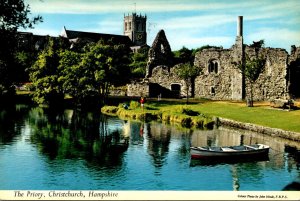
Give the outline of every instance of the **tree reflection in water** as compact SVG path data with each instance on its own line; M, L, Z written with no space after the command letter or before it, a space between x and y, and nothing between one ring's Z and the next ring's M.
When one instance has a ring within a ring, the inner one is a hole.
M154 164L154 166L158 168L162 167L165 162L165 159L169 150L169 147L171 135L171 131L170 129L166 129L166 127L161 124L160 125L156 124L155 123L152 127L149 123L148 130L148 136L149 140L148 145L148 151L151 156L152 156Z
M25 105L6 105L8 106L4 108L0 108L0 144L9 144L13 142L15 138L21 134L21 131L24 127L24 120L27 116L30 109L30 107Z
M128 144L128 140L122 138L122 137L118 131L111 132L109 131L106 117L98 113L75 111L77 110L52 110L48 108L33 108L29 114L29 121L31 129L31 142L37 145L39 150L46 155L52 160L57 159L83 159L94 163L98 163L98 165L120 165L121 161L121 153L127 150Z

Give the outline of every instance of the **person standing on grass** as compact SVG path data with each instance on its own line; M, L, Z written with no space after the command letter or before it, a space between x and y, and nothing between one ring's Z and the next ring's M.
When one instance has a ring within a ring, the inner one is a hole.
M144 110L144 105L145 101L144 97L141 97L140 102L142 110L143 108Z

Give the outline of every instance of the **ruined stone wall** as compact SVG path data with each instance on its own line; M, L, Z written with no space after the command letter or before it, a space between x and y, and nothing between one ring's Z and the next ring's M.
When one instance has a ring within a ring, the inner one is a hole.
M148 60L146 70L146 76L147 78L152 76L152 69L158 66L172 66L173 61L173 57L172 53L171 48L165 34L164 30L160 30L157 35L148 53Z
M195 97L201 97L216 100L242 100L243 87L245 90L245 96L246 98L250 96L250 86L249 82L246 78L244 85L241 72L234 63L238 63L240 59L239 53L240 53L234 45L231 49L206 49L201 51L196 54L194 64L195 65L202 69L202 74L195 79ZM258 55L266 60L263 70L253 86L253 99L256 100L288 99L288 83L286 78L288 66L288 54L284 49L272 48L262 48L256 51L254 47L245 46L245 57L255 58ZM218 68L217 72L211 72L210 65L217 62Z
M131 96L140 97L145 96L143 97L148 97L149 93L149 84L150 83L146 82L140 81L142 82L134 82L130 84L127 85L127 96Z
M232 63L233 60L232 55L234 55L234 51L230 49L217 49L212 48L208 49L205 49L197 53L195 57L194 65L202 69L201 75L196 78L195 83L195 97L199 97L208 98L215 100L226 100L237 99L233 95L233 87L242 85L241 79L236 79L236 76L240 76L240 72ZM217 70L209 68L212 63L215 65L217 64ZM238 93L242 93L241 91Z
M292 45L291 48L291 53L288 59L288 63L290 66L291 62L295 62L295 61L300 59L300 46L298 47L297 47L294 45Z
M177 84L180 85L180 96L184 97L184 96L188 95L186 93L186 83L177 76L176 69L181 65L179 64L170 68L166 66L159 66L155 67L152 71L152 75L149 79L150 82L152 83L156 83L165 88L171 91L172 91L172 88L171 88L173 84ZM189 91L189 97L191 94L191 88Z
M258 56L265 59L265 65L260 75L256 81L253 86L253 100L266 100L268 101L276 99L288 99L288 92L286 76L287 74L287 68L288 54L285 49L273 48L261 48L257 53L253 47L245 46L245 54L249 56L250 58L254 58L258 53ZM246 78L246 97L250 97L250 85L248 80Z

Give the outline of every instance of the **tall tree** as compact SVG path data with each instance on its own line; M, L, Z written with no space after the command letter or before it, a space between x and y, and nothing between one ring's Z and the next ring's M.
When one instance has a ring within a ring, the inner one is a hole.
M186 87L186 92L187 96L186 102L188 103L189 94L190 86L191 88L193 82L196 77L197 76L198 76L200 72L200 68L197 67L192 65L189 63L185 63L181 65L180 65L179 69L178 67L176 72L178 76L178 77L184 80Z
M60 74L58 68L60 59L59 54L62 49L60 40L62 39L55 40L49 36L48 40L48 44L46 48L38 55L38 59L30 69L30 78L32 82L35 89L33 96L34 101L39 104L51 104L56 105L57 103L61 103L64 97L63 90L62 86L58 83L58 78Z
M143 53L142 53L136 52L138 53L133 53L131 57L132 61L130 65L131 76L134 78L144 78L146 73L147 59L148 59L147 54Z
M247 80L248 81L250 90L248 98L248 103L247 103L249 107L253 107L253 88L254 84L258 78L262 71L265 63L265 59L261 57L256 56L255 58L250 59L248 55L246 55L245 64L246 65L242 66L239 67Z
M87 95L89 88L85 86L83 77L85 77L86 70L79 65L81 61L82 53L80 53L68 50L65 50L60 52L60 59L58 69L60 73L60 75L58 79L59 84L63 87L65 93L69 94L74 99L76 104L79 104L83 98Z
M105 44L102 40L97 43L87 45L82 53L78 53L67 50L60 53L59 69L60 75L58 80L64 91L66 93L70 94L75 100L77 104L81 104L82 106L91 105L92 102L97 104L101 102L104 102L109 92L110 85L120 85L125 83L129 77L129 73L130 51L125 46L113 44Z
M194 60L194 58L193 51L183 46L181 49L173 52L175 57L176 63L188 63L188 62L192 64Z
M15 67L16 65L15 74L15 80L17 83L21 83L28 82L29 80L29 76L28 72L29 68L33 65L37 58L38 53L36 52L27 51L21 50L22 51L17 51L15 54Z
M249 84L250 91L249 92L249 96L247 93L247 104L249 107L253 107L253 88L254 84L263 70L265 63L265 59L261 56L259 55L259 51L264 45L264 40L261 40L257 42L253 41L253 44L250 45L251 48L254 48L255 54L254 56L250 57L250 56L246 54L243 62L239 64L235 62L233 62L238 68L241 72Z
M129 56L130 51L127 46L122 45L118 45L111 43L106 44L102 41L99 41L98 43L87 48L87 51L83 57L80 64L84 68L88 68L91 74L90 78L92 82L92 88L97 91L100 96L102 101L106 101L105 100L109 92L109 89L113 83L115 85L120 85L125 83L129 78L129 72L130 54Z
M15 60L14 55L17 48L17 42L16 38L17 34L17 30L20 28L33 28L33 25L37 23L42 21L42 16L37 16L29 19L30 9L29 5L25 4L23 0L0 0L0 45L1 43L0 50L0 95L10 92L12 88L12 84L14 83L16 77L14 67Z

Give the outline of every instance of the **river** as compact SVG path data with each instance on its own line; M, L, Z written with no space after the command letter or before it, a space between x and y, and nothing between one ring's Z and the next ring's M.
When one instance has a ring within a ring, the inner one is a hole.
M246 131L222 127L211 130L191 130L156 122L146 123L122 120L116 117L110 117L96 113L81 112L68 109L57 111L24 105L15 105L17 106L0 110L0 190L28 189L37 190L151 190L206 190L229 191L236 190L275 191L283 189L289 183L300 180L299 160L294 156L294 150L300 148L300 143ZM233 163L220 162L216 163L204 163L190 159L189 146L208 146L249 144L262 143L270 146L269 159L261 161L241 161ZM129 142L121 147L117 146L118 142Z

